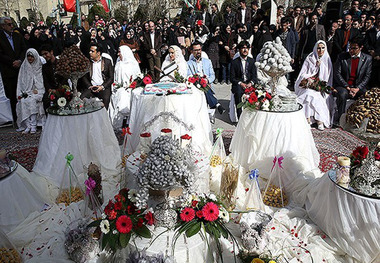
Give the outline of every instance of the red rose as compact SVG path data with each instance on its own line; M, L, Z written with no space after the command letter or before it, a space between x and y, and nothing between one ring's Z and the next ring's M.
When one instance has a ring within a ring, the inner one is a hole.
M195 215L195 213L194 209L187 207L183 209L180 214L180 217L182 221L188 222L194 219Z
M196 207L198 203L198 201L194 200L192 202L192 207Z
M51 95L50 96L50 100L53 100L51 101L55 100L55 96L53 94Z
M114 206L114 208L117 212L118 211L122 209L122 203L120 202L116 202Z
M150 76L148 75L143 78L143 82L145 85L153 83L152 82L152 80Z
M136 228L141 228L143 226L144 220L142 218L138 218L138 221L135 227Z
M125 234L130 232L131 231L133 226L131 218L125 215L123 215L119 217L116 222L116 227L119 232Z
M188 81L193 84L197 81L196 80L194 77L189 77Z
M154 217L152 212L148 212L144 217L147 222L147 224L151 226L152 225L154 224Z
M200 210L196 212L196 216L199 218L202 218L203 216L202 210L201 212Z
M109 214L113 209L114 204L110 199L109 202L105 208L104 211L106 215L110 215Z
M130 85L129 87L133 89L136 88L137 84L136 80L135 82L134 80Z
M140 134L140 137L151 137L151 134L148 132Z
M207 85L207 79L202 78L200 82L200 84L204 89Z
M116 219L117 213L115 210L112 210L109 214L108 216L109 220L113 220Z
M374 151L374 156L375 160L380 161L380 155L379 151Z
M181 139L191 140L189 139L193 138L187 134L183 135L182 134Z

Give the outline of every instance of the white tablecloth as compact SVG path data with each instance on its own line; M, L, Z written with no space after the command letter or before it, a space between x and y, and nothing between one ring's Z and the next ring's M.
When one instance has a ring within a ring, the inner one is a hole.
M357 195L339 188L336 184L332 182L326 173L322 178L316 181L307 188L308 192L306 202L306 209L309 216L339 247L349 255L361 262L380 262L380 223L379 219L380 213L380 200Z
M203 93L194 88L192 94L173 95L165 96L146 95L142 94L142 89L137 89L141 92L132 92L132 99L130 121L129 126L132 134L127 145L127 152L131 153L136 151L139 144L139 136L143 131L141 130L144 124L152 119L153 117L161 112L171 112L189 126L193 124L194 128L192 131L188 131L182 126L175 122L171 121L166 122L159 120L148 130L152 135L152 141L159 136L162 128L169 128L173 130L173 134L177 136L186 134L192 135L192 143L195 149L206 155L210 153L212 145L212 133L211 126L208 115L206 99Z
M320 160L318 152L315 145L313 137L302 110L286 113L282 113L259 111L243 110L230 146L231 155L235 161L246 169L259 168L264 177L269 176L270 170L272 168L274 156L284 156L285 159L292 159L303 163L308 170L317 168Z
M81 115L65 116L49 115L40 139L38 153L33 171L38 174L49 179L54 184L59 186L62 180L65 170L66 161L65 157L69 152L75 157L71 164L76 174L78 175L83 172L83 167L91 162L99 165L103 175L114 175L118 174L118 170L117 166L120 164L121 158L120 148L106 111L104 108L95 112Z
M45 202L44 200L38 191L29 180L30 174L25 168L20 165L19 164L15 171L10 175L0 181L0 229L6 232L10 231L28 217L29 214L36 211L40 212L44 208Z

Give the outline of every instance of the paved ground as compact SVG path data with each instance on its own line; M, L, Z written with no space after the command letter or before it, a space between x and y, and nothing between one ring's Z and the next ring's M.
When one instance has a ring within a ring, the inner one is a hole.
M225 130L235 130L236 126L236 123L235 125L230 121L228 113L229 111L229 105L231 93L231 83L230 85L224 84L223 85L219 84L213 85L216 96L221 104L226 110L226 112L222 115L220 115L217 110L215 116L216 117L215 124L211 125L213 129L219 128L223 128Z

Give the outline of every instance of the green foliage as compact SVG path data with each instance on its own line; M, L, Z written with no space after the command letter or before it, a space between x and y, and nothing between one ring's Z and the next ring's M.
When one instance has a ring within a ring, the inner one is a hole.
M90 25L93 23L95 15L97 14L98 15L105 20L108 20L110 18L110 14L105 12L103 6L95 4L90 10L88 16L88 21Z
M20 21L20 26L21 28L26 29L27 25L28 27L29 21L26 17L22 17Z
M49 16L47 16L46 19L46 23L49 28L53 23L54 19L55 18L53 18Z
M128 7L124 6L122 6L120 7L114 11L114 17L117 21L121 22L125 19L127 19L128 15Z
M134 20L139 20L141 21L148 20L147 16L145 12L146 12L146 6L140 4L137 9L133 17Z

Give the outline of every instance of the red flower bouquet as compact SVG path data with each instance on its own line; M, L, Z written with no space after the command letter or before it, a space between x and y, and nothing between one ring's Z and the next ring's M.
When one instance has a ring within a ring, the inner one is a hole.
M222 253L219 238L223 236L225 238L231 238L233 242L237 242L226 226L229 221L229 214L222 203L213 194L207 195L203 194L198 196L194 195L177 210L179 218L179 223L175 226L176 231L173 238L173 251L175 246L176 241L180 235L184 233L188 238L198 233L203 237L207 237L202 230L203 230L216 242L219 253L222 257Z
M64 107L69 104L73 97L73 94L70 87L66 85L63 85L63 86L57 89L54 89L49 91L50 107L54 109L55 108Z
M211 88L210 84L209 84L206 76L201 76L197 74L194 75L187 78L187 85L189 88L194 87L204 92L206 92Z
M244 93L242 97L242 102L238 104L238 108L249 108L257 110L265 110L269 111L272 107L272 103L271 101L272 97L271 94L266 91L260 86L256 84L253 84L255 85L249 87L244 90Z
M131 190L124 188L119 191L119 194L115 195L114 199L109 201L104 210L104 215L102 219L94 221L88 227L99 227L102 233L102 249L108 248L114 251L120 248L124 248L127 246L132 235L139 236L145 238L151 238L151 233L146 225L153 225L154 221L153 213L144 209L140 210L135 206L136 190L131 189Z
M129 86L129 88L134 89L140 87L144 87L149 84L152 84L153 82L153 80L151 76L147 74L147 75L144 76L144 75L139 76L134 79Z
M351 167L357 167L361 166L363 160L366 159L369 152L369 150L367 146L359 146L353 151L350 157L351 161Z

